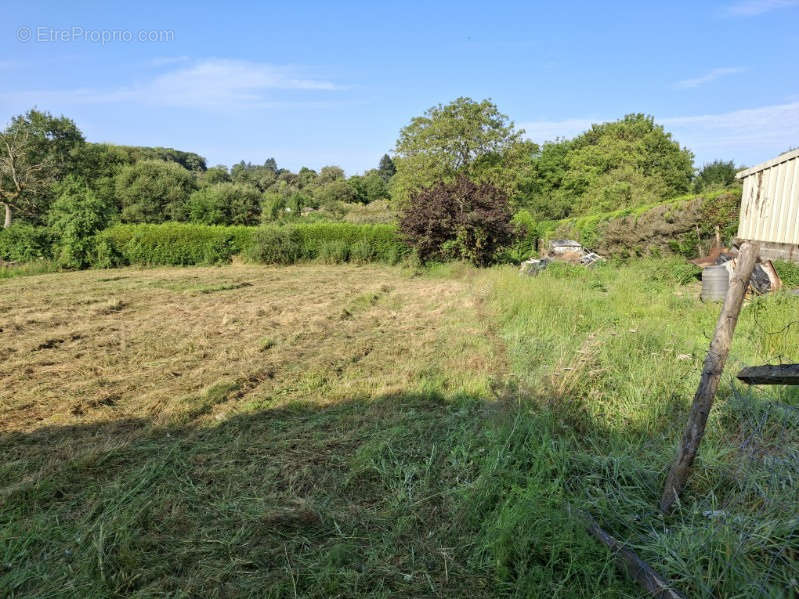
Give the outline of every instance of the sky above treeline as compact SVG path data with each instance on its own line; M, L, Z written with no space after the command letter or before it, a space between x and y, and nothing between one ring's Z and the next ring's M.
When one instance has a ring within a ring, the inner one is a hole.
M392 148L401 127L433 105L460 97L490 98L535 142L574 136L596 122L614 120L632 111L650 114L696 155L697 166L719 158L750 166L799 145L799 0L737 0L713 2L431 2L171 3L138 1L129 3L5 2L0 32L0 112L3 121L32 107L72 117L90 141L173 147L205 155L209 165L275 158L280 166L292 169L338 164L351 174L376 166L381 155Z

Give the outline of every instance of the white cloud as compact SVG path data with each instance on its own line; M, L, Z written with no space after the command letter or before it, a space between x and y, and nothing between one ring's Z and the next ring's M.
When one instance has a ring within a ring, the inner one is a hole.
M777 9L795 6L799 6L799 0L744 0L730 4L726 9L727 14L734 16L754 16L769 12Z
M799 145L799 100L788 103L712 114L667 117L663 118L656 117L656 122L663 125L684 146L695 151L698 163L719 158L734 159L742 163L754 164L770 158L789 148ZM519 124L535 142L539 142L557 137L572 137L589 128L594 123L610 119L594 119L572 118L559 121L539 121Z
M570 138L575 136L590 128L593 123L601 122L606 119L575 118L557 121L532 121L519 124L520 128L523 128L529 138L537 142L559 138Z
M190 57L186 56L175 56L173 57L158 57L154 58L149 61L150 66L158 67L176 64L183 63L190 61Z
M123 97L127 95L141 99L153 98L156 103L179 106L227 107L250 104L257 104L265 99L264 92L271 90L335 90L336 86L332 82L312 79L298 78L291 68L251 62L224 60L210 60L161 75L141 89L117 92Z
M724 67L713 69L704 75L695 78L691 78L679 81L674 86L678 88L694 88L717 79L724 76L743 72L745 69L741 67Z
M158 75L153 80L109 90L101 90L84 88L48 91L30 91L0 94L2 98L67 103L116 103L127 102L163 106L215 109L221 108L225 110L248 107L271 106L281 103L273 97L275 91L298 90L307 92L336 90L341 88L330 81L300 76L298 68L235 60L212 59L199 62Z
M698 149L722 147L743 149L744 147L765 148L772 146L781 152L799 141L799 101L785 104L738 110L724 113L665 118L659 120L667 129L673 131L676 137L691 148Z

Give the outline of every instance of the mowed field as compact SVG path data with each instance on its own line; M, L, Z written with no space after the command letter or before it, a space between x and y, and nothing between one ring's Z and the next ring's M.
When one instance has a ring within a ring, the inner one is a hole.
M242 267L101 271L24 277L5 282L0 294L3 318L0 420L3 526L2 595L81 596L131 593L193 596L428 593L447 586L447 549L427 533L440 524L440 498L424 496L429 489L441 490L445 475L436 461L436 440L468 416L452 400L459 395L486 399L492 376L501 374L505 364L480 314L479 302L460 281L413 277L396 269L316 266L279 268ZM467 582L455 563L451 585L466 589Z
M424 597L469 596L636 597L641 592L615 569L612 556L586 534L580 513L589 512L689 596L788 597L799 591L799 396L789 389L746 389L725 376L694 476L675 515L664 519L655 510L663 479L680 434L719 306L699 303L698 289L679 262L652 261L623 267L551 268L536 279L520 278L511 267L480 271L456 264L419 271L397 267L300 265L108 270L26 276L0 281L0 597L142 597ZM799 300L780 293L746 303L729 367L797 357Z

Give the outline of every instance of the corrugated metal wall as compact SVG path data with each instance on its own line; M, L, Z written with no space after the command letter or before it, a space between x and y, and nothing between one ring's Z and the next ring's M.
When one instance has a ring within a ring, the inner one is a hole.
M743 188L738 237L744 239L787 244L799 244L799 151L793 151L775 159L738 173L737 177L743 179Z

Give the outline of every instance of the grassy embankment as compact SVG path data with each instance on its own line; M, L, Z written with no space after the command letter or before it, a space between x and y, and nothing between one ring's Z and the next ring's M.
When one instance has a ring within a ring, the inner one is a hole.
M797 298L779 295L755 299L744 308L728 369L692 481L676 513L663 521L654 509L694 390L718 307L699 303L696 283L675 262L659 261L587 270L554 266L537 279L521 278L508 266L482 272L454 264L419 274L388 266L292 266L90 271L15 278L0 285L0 310L4 314L0 414L0 595L18 596L199 595L318 596L637 596L639 592L614 570L610 556L583 532L576 510L588 511L690 596L790 596L799 586L799 417L797 393L781 389L744 389L729 377L739 365L796 358Z

